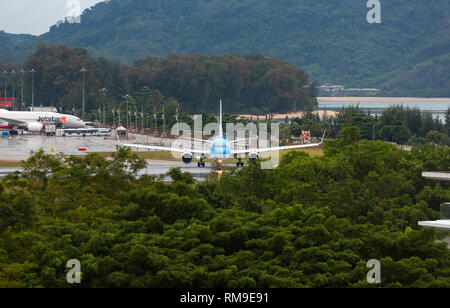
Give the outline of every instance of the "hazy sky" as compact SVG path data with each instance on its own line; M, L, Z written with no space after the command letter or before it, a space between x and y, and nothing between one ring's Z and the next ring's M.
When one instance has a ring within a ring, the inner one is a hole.
M77 7L81 7L81 11L103 0L0 0L0 30L10 33L21 33L38 35L47 32L52 25L68 16L73 16L72 13L78 11Z

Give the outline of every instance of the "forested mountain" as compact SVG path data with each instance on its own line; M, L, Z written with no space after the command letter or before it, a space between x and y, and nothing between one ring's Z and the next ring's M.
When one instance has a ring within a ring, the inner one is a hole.
M0 60L6 60L6 62L12 62L25 58L28 54L28 48L20 50L16 47L25 41L31 40L33 37L32 35L22 34L10 34L0 30Z
M340 1L324 0L231 0L227 1L213 0L111 0L84 11L81 24L62 23L51 28L50 32L18 45L17 51L34 49L37 42L87 48L90 54L122 60L127 63L150 56L166 56L171 53L185 54L190 53L214 54L257 53L291 62L305 69L315 79L325 82L342 83L348 87L383 87L385 94L444 96L450 95L450 88L448 76L450 51L450 29L449 24L450 2L438 0L382 0L382 24L370 24L365 20L368 12L367 0L344 0ZM18 52L17 57L0 55L0 60L7 62L24 60L23 54Z

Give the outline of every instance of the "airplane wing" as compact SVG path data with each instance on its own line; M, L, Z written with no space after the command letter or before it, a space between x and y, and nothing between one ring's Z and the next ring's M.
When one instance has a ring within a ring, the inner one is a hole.
M21 121L20 121L7 117L5 113L4 115L3 112L0 116L0 121L6 122L11 125L24 126L28 123L27 122Z
M263 152L267 152L283 150L295 149L308 148L318 147L318 146L322 145L325 138L325 131L322 139L320 143L305 144L288 146L275 147L263 148L256 148L252 149L240 150L231 151L231 155L238 154L259 153Z
M153 150L160 151L167 151L180 153L184 153L189 152L193 154L209 154L209 152L208 151L192 149L185 149L160 146L143 145L137 144L128 144L122 143L119 138L119 140L120 144L125 147Z
M264 148L260 148L241 150L231 151L232 155L236 154L240 154L257 153L274 151L281 150L297 149L306 148L311 148L320 146L323 143L316 143L312 144L306 144L300 145L286 146L276 147Z
M256 139L259 137L251 137L253 138L238 139L230 142L231 144L243 141L246 142L244 141Z
M213 142L209 140L204 140L200 139L190 138L181 137L178 139L191 140L196 142L200 142L211 143ZM236 143L238 142L250 140L257 139L257 137L252 137L254 138L239 139L232 141L229 142L232 144Z
M178 139L189 140L199 142L203 142L210 143L213 141L200 139L191 138L181 137Z

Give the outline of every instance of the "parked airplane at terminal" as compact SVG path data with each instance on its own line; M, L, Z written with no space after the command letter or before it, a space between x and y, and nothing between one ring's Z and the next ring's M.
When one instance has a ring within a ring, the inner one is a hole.
M241 155L248 155L248 159L252 160L260 158L260 153L265 152L294 149L319 147L324 142L325 133L320 143L302 144L297 145L247 149L241 150L235 150L232 145L250 139L229 141L224 135L222 125L222 102L220 102L219 129L219 135L215 137L212 141L191 139L193 141L199 141L211 144L208 150L200 149L183 149L172 147L155 146L134 144L127 144L121 143L124 147L147 149L151 150L168 151L182 153L182 161L187 164L191 163L195 154L201 155L198 164L199 167L205 167L205 158L212 158L218 160L234 157L238 160L236 164L238 167L243 166Z
M19 128L25 129L31 132L40 132L47 125L53 125L64 128L84 128L84 122L76 116L51 112L39 112L17 111L9 111L4 109L0 109L0 128L13 130Z

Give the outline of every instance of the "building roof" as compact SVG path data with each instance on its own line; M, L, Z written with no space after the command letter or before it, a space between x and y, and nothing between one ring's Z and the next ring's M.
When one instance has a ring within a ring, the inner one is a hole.
M450 180L450 172L423 172L422 175L424 178L433 180L448 181Z
M450 220L439 220L437 221L420 221L419 224L420 226L425 227L430 227L447 230L450 230Z

